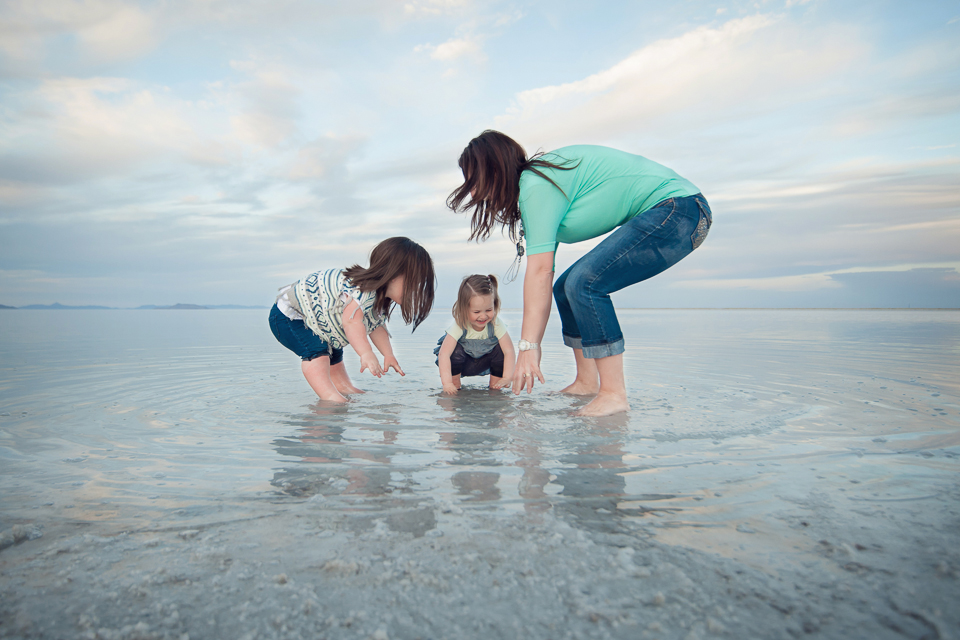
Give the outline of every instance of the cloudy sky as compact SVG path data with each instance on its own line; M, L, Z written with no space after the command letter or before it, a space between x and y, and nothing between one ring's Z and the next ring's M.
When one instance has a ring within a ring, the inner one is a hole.
M461 275L506 271L514 247L497 234L484 244L467 243L468 221L444 208L445 196L460 183L456 160L470 138L489 127L509 133L531 152L572 144L602 144L634 152L668 165L699 186L713 206L716 223L703 247L666 273L617 295L619 305L645 307L815 306L960 307L960 6L957 2L874 0L677 1L457 0L85 0L0 0L0 304L52 303L127 306L176 303L270 305L277 288L312 270L363 262L374 243L391 235L409 235L429 248L441 276L437 310L448 309ZM560 245L557 268L565 268L594 244ZM520 306L520 280L504 288L506 306Z

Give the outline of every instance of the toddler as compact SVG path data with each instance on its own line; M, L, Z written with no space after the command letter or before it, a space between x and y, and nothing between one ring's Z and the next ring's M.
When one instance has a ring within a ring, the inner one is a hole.
M461 387L461 377L474 376L490 375L489 388L499 389L511 383L515 362L515 352L505 326L498 317L501 302L497 290L498 282L494 275L471 275L462 280L457 300L452 310L454 322L439 341L435 352L444 394L455 395Z

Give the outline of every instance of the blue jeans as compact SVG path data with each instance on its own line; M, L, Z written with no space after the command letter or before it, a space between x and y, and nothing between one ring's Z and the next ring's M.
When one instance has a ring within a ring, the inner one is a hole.
M269 316L269 324L272 332L280 343L306 361L325 356L329 357L331 366L338 364L343 360L343 349L331 348L328 343L313 333L302 320L293 320L284 315L274 303Z
M693 196L673 198L660 202L653 208L629 220L563 273L556 281L553 288L561 321L564 344L573 348L582 349L584 357L594 359L617 355L624 352L624 339L609 294L657 275L690 254L705 238L712 222L712 213L704 197L698 194Z

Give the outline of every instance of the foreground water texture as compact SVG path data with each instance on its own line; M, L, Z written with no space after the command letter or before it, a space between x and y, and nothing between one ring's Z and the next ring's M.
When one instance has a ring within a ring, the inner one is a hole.
M202 639L725 638L960 638L960 311L625 311L630 414L599 419L570 415L582 402L555 393L573 378L569 352L559 343L555 318L543 350L547 384L530 396L488 391L474 378L457 398L442 397L431 350L448 321L439 311L414 334L394 323L396 352L407 376L353 376L368 393L341 407L319 404L299 373L298 360L274 342L263 311L15 311L0 315L0 638ZM516 338L520 315L504 313Z

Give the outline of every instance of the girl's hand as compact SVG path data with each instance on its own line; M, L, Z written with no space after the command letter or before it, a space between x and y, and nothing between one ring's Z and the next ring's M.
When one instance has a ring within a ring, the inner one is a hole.
M545 383L545 379L540 370L540 357L541 353L539 349L533 349L520 352L514 372L512 388L515 394L518 396L525 387L528 393L532 392L534 385L534 378L538 378L541 383Z
M395 357L391 354L384 357L383 367L384 373L388 372L391 367L402 376L406 376L400 367Z
M448 395L457 395L458 391L457 387L452 383L443 384L443 392Z
M362 374L365 369L369 369L371 374L379 378L382 376L383 372L378 359L372 351L360 356L360 361L361 365L360 372Z

